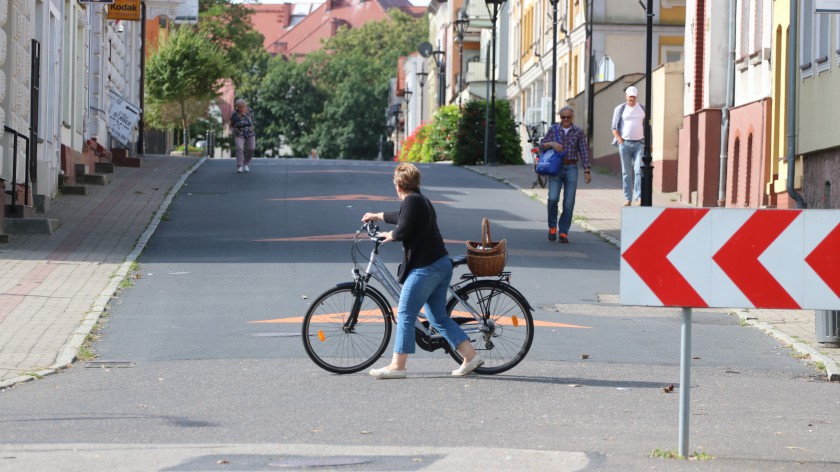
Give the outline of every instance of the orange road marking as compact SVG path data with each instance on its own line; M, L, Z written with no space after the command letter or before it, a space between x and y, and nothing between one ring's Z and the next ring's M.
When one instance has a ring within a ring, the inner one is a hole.
M400 200L395 197L375 195L351 194L346 195L334 195L318 196L304 197L276 198L266 199L266 201L382 201L395 202ZM432 203L439 204L445 204L454 203L451 201L432 201Z
M256 242L318 242L351 241L355 238L355 233L351 233L347 234L324 235L312 236L303 236L283 238L269 238L254 240ZM443 241L447 244L465 244L465 241L461 240L456 240L446 239Z
M592 329L592 327L586 326L561 323L537 320L534 320L534 325L540 327L552 327L576 329ZM249 321L248 324L266 324L273 323L298 324L303 322L303 316L298 317L291 317L266 320ZM321 315L313 317L313 322L318 323L343 322L342 315L331 314ZM377 310L365 310L359 313L370 317L371 319L363 319L359 322L381 322L382 318ZM503 317L495 320L496 324L511 326L513 323L509 317ZM469 315L455 311L452 315L465 316Z
M327 173L342 173L344 174L351 173L382 174L387 175L393 175L393 171L383 171L361 170L332 169L320 169L318 170L292 170L287 173L316 173L320 174Z

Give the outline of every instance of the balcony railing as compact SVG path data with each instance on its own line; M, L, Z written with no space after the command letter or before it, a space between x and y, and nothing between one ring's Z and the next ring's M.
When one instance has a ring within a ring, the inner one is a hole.
M466 79L467 84L478 82L487 82L487 63L484 61L479 61L477 62L470 62L467 64Z
M467 10L467 14L470 21L470 29L488 28L492 27L491 19L486 5L484 1L477 1L473 0L468 3Z

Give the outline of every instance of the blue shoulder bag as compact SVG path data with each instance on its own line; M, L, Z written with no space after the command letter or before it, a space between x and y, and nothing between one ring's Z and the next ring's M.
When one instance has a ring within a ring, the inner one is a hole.
M542 152L535 170L537 174L551 176L559 174L562 164L562 162L566 154L565 151L557 153L554 149L550 148Z

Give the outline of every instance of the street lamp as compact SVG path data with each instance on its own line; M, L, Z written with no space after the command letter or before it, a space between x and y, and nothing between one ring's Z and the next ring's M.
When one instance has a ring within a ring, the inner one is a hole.
M416 73L416 74L420 88L420 123L423 124L423 109L424 101L423 90L428 74L424 69L421 69L421 72Z
M464 10L460 8L458 18L454 23L455 27L455 31L459 41L459 75L458 84L459 108L462 108L463 74L463 44L466 31L469 25L469 20Z
M653 171L651 151L651 142L652 136L650 124L652 85L652 61L653 11L653 0L647 0L646 10L647 20L646 55L645 114L644 123L644 137L645 141L642 159L643 163L641 167L641 206L652 207L652 191Z
M407 116L406 123L406 136L408 132L409 119L411 115L409 110L409 106L411 98L413 94L412 90L406 89L404 93L405 100L406 104L406 112Z
M492 27L492 44L491 79L491 95L490 118L488 124L486 140L489 145L487 155L487 164L496 164L496 128L495 115L496 71L495 63L496 61L496 24L499 12L506 0L485 0L486 6L491 17Z
M403 112L398 108L393 111L394 119L394 127L396 135L395 140L395 155L398 156L400 147L399 138L399 117Z
M445 95L446 91L445 86L445 51L441 50L437 50L432 52L438 72L438 107L442 107L445 102Z
M553 31L552 54L551 92L551 119L550 121L552 125L556 123L556 85L557 63L557 32L558 18L557 8L558 0L550 0L553 10Z

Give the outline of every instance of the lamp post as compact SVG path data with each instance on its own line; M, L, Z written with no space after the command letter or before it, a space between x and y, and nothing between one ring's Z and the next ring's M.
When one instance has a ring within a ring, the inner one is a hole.
M394 127L396 135L395 140L395 153L398 157L400 148L399 137L399 117L403 112L398 108L393 111L394 119Z
M469 25L469 20L464 10L460 8L458 18L454 23L455 27L455 31L459 41L459 75L458 84L459 108L462 108L463 75L463 43L466 32Z
M491 44L492 50L491 71L490 69L491 79L491 94L490 117L488 124L486 140L488 145L487 160L488 164L496 164L496 133L495 110L496 76L496 69L495 65L496 59L496 24L499 12L506 0L485 0L486 6L491 17L492 27L492 40Z
M646 10L647 20L646 55L645 113L644 124L644 137L645 141L641 169L641 206L652 207L652 189L653 171L651 151L651 142L652 136L650 124L652 85L652 61L653 11L653 0L647 0Z
M416 73L416 74L420 88L420 123L423 124L423 115L424 97L423 91L428 74L425 70L421 69L421 72Z
M557 40L558 18L557 5L559 0L550 0L553 10L553 30L552 53L551 94L551 117L550 122L552 125L556 123L556 85L557 63Z
M407 117L406 122L406 129L405 131L407 136L408 130L409 119L411 115L409 108L410 101L413 94L413 90L406 89L404 93L405 100L406 104L406 113Z
M445 96L446 92L445 83L445 59L446 53L442 50L436 50L432 53L434 58L436 67L438 71L438 107L442 107L445 102Z

